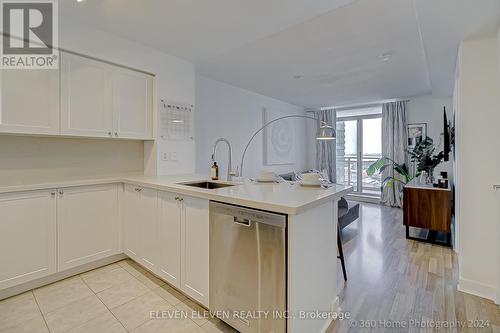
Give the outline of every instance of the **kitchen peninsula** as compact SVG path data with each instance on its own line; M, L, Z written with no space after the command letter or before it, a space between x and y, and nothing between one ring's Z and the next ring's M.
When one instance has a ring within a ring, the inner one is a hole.
M18 184L1 184L0 189L0 214L6 217L12 232L0 238L4 251L11 252L25 249L14 262L6 255L0 279L0 299L121 259L126 255L188 296L211 310L209 272L211 203L228 204L240 208L249 208L283 217L286 222L285 261L286 277L282 284L286 289L287 332L323 332L331 323L331 315L321 319L306 316L308 312L329 312L337 309L337 247L337 200L351 191L351 187L337 185L327 188L311 188L289 183L259 184L247 181L242 183L213 182L221 188L201 188L192 184L206 181L205 176L195 175L150 177L138 175L80 178ZM28 229L30 235L36 234L36 240L25 236ZM18 266L19 260L27 261ZM96 238L96 229L101 232ZM241 221L251 222L250 218Z

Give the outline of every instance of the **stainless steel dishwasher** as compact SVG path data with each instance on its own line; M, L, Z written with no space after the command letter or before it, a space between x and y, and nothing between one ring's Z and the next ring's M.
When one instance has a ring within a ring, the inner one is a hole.
M286 333L286 321L284 314L286 307L286 215L272 213L215 202L210 202L210 311L222 320L243 333Z

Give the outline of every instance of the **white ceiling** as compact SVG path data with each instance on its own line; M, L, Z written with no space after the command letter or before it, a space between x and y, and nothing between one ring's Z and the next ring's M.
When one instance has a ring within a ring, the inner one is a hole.
M200 74L273 97L306 107L345 105L432 93L438 96L451 96L458 43L461 39L494 31L500 22L500 0L228 0L88 0L78 3L74 0L60 1L60 12L63 17L90 23L95 27L192 61ZM382 54L391 54L389 61L384 61Z

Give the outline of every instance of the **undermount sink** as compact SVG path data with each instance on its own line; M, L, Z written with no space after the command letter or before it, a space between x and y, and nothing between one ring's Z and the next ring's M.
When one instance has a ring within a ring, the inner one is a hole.
M235 186L234 184L220 183L216 182L204 181L197 181L199 182L179 183L179 185L183 185L207 189L215 189L227 187Z

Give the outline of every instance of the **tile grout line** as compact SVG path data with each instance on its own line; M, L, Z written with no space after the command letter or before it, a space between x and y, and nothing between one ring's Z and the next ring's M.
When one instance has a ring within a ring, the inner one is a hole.
M130 300L124 303L117 306L116 307L122 306L131 302L135 300L139 297L140 297L149 293L157 294L152 291L155 289L151 289L148 287L141 281L137 277L132 274L126 269L123 266L119 265L119 260L118 264L121 268L129 274L134 279L146 288L147 291L145 293L133 298ZM96 296L104 305L113 316L127 332L130 332L123 324L107 306L102 301L96 293L95 294ZM171 304L171 303L166 300L165 301L162 297L163 300L173 307L175 306ZM136 329L142 325L147 322L147 321L137 327L132 330L132 331ZM145 276L142 272L138 271L140 275ZM160 289L161 286L156 287Z
M153 289L151 289L144 284L143 282L138 279L138 276L143 276L148 277L140 271L136 269L140 274L137 276L132 275L129 271L122 266L121 267L140 283L146 287L148 291L148 292L144 293L146 294L149 292L154 294L158 296L164 300L166 302L173 308L177 310L180 310L176 307L181 303L185 304L185 301L190 299L187 297L182 301L176 304L173 304L168 301L154 292L155 289L161 288L165 285L167 285L171 287L176 291L178 290L177 289L161 279L154 274L146 270L143 272L148 273L161 280L164 284ZM196 328L200 328L204 331L205 331L202 327L205 323L202 325L200 325L190 318L187 318L191 321L198 327ZM135 298L120 305L121 306L130 302L136 299L138 297L135 297ZM144 323L139 326L137 327L139 327L144 324ZM133 266L131 267L135 269Z
M81 282L85 284L90 291L93 293L92 289L86 285L83 279L77 274L55 282L42 286L38 288L32 289L33 294L36 300L36 297L35 290L43 288L51 285L56 284L65 280L75 278L77 277L80 278ZM41 306L40 309L42 315L45 319L45 316L50 314L61 309L66 306L83 299L89 297L90 295L88 296L81 297L77 299L76 299L69 303L65 305L61 305L45 313L41 310ZM66 288L69 286L64 286L66 287L61 287L61 289ZM37 305L39 305L38 300L37 301Z
M31 292L33 296L38 309L39 310L46 327L49 332L51 332L51 331L48 325L44 314L43 313L39 304L36 296L34 292L35 289L32 289Z
M116 270L120 268L126 272L134 279L146 288L146 292L124 303L119 305L120 306L127 304L144 295L148 293L151 293L160 297L161 298L174 309L179 310L177 306L182 303L184 305L186 301L191 299L188 297L176 304L172 304L167 300L160 296L155 293L154 290L161 288L165 285L167 285L173 289L178 292L176 288L172 286L168 283L164 281L153 273L146 270L144 270L144 273L136 269L140 274L137 276L135 276L122 266L118 264L122 261L115 262L119 267L109 270L109 272ZM106 290L113 288L114 286L110 287L98 292L96 292L87 284L85 280L81 275L85 273L81 273L77 275L80 279L91 291L97 298L106 308L111 314L120 324L125 330L125 331L130 332L123 324L115 315L109 307L101 300L97 294ZM141 276L148 278L146 274L150 274L164 283L164 284L155 286L157 287L151 289L144 283L138 278ZM209 322L208 321L201 325L196 322L190 318L187 318L195 324L200 328L205 331L206 330L202 327ZM80 326L85 324L96 318L93 318L88 321L78 326ZM73 327L63 332L63 333L75 328ZM100 268L108 266L108 265L100 267ZM92 270L88 271L91 272Z
M111 311L102 301L94 290L86 283L84 278L80 275L85 273L81 273L68 278L78 277L87 288L91 291L92 295L80 298L66 305L58 307L59 308L54 309L47 314L51 313L71 304L79 301L83 299L91 296L95 296L116 319L117 319L121 326L123 325L114 315ZM42 312L37 300L33 288L32 292L40 312L41 313L48 330L51 332L50 328L48 326L45 316L46 314ZM83 325L89 322L97 317L97 316L81 324L64 331L61 333L67 332L75 328ZM104 267L109 266L108 265L93 269L95 270ZM118 269L118 268L109 270L112 271ZM125 327L124 328L128 333L129 331ZM103 290L103 291L112 288L111 287ZM128 271L127 273L133 277ZM87 271L89 272L93 270ZM61 281L57 281L56 283Z
M117 321L124 329L126 332L130 332L129 331L123 324L114 314L107 306L99 297L95 291L94 293L94 290L88 286L84 279L79 275L85 285L93 292L96 297L105 307L108 311ZM105 289L106 290L110 288ZM120 267L123 269L121 266ZM124 270L126 271L125 268Z

